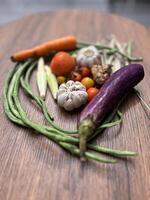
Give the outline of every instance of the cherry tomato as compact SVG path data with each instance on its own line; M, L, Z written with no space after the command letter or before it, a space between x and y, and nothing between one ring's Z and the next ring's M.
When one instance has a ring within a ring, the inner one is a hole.
M89 88L87 91L88 97L88 101L90 101L96 96L99 91L97 88L93 87Z
M71 76L71 80L75 81L79 81L80 82L82 78L82 76L77 72L73 72Z
M56 54L53 58L50 64L52 72L56 75L59 76L63 76L69 73L74 70L74 69L76 65L75 58L74 58L69 54L65 52L60 52Z
M66 77L62 76L58 76L57 79L57 81L59 85L66 82Z
M91 75L91 70L87 67L82 67L79 69L79 73L80 73L82 77L87 77Z
M93 79L89 78L90 77L86 77L82 79L81 82L86 88L87 89L88 89L94 86L94 82Z

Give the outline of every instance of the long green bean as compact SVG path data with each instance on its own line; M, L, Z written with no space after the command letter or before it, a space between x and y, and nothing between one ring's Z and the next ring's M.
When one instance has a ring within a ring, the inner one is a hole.
M108 148L97 145L93 144L95 145L91 144L88 144L88 148L92 150L94 150L101 153L105 153L113 156L119 157L132 156L136 156L137 154L136 152L126 151L122 151Z
M77 156L80 157L80 152L79 148L78 148L74 145L63 142L59 142L59 143L63 148L67 150L72 154ZM87 151L85 153L85 157L89 159L95 160L103 163L116 163L116 160L105 159L101 157L98 157L91 153Z
M9 107L11 111L16 118L20 119L20 115L15 107L12 97L11 93L12 94L14 84L13 84L15 80L16 76L15 78L15 74L10 82L10 85L8 89L8 95L7 93L8 97L8 101Z
M26 62L21 64L18 68L16 67L12 70L7 79L5 83L4 90L4 108L7 115L10 120L18 124L23 126L27 126L39 132L45 136L49 138L67 150L71 153L77 156L79 156L80 152L79 148L75 145L79 145L79 139L77 138L73 138L72 136L58 130L55 128L37 124L29 119L26 113L22 107L18 95L19 97L19 90L20 82L22 82L23 78L25 71L30 65L31 63L31 67L34 68L33 65L35 65L36 61L35 61L30 60ZM92 144L88 144L88 148L95 151L112 155L120 156L135 155L135 153L131 152L126 152L115 150L110 149L96 145ZM86 152L85 154L88 159L91 159L106 163L113 163L116 161L112 160L108 160L101 157L98 157L97 155L87 151ZM12 109L13 108L10 109L11 104L8 103L8 96L14 97L11 99L14 107L16 111L18 114L19 118L17 118L15 114ZM107 122L113 121L111 120L108 119L104 121L108 123L107 126L102 126L101 129L102 131L103 129L111 125ZM29 87L29 92L31 91L32 92ZM11 91L10 88L10 83L11 85ZM26 89L26 85L24 85L25 87ZM117 114L120 115L120 113ZM8 93L9 90L9 94Z
M101 50L105 49L103 50L108 50L108 53L112 54L117 53L126 58L131 62L139 62L143 61L143 58L140 57L138 58L131 57L130 55L127 55L124 53L115 48L112 48L108 46L104 45L90 43L84 42L78 42L77 46L80 48L85 47L90 45L94 45L97 49Z
M25 124L20 119L16 118L16 115L15 117L13 113L12 115L12 112L9 106L7 94L8 92L10 82L12 77L15 72L16 68L16 65L14 68L9 74L5 82L3 92L3 104L5 112L8 118L15 123L20 125L25 126Z
M134 87L134 91L136 95L140 100L141 101L141 105L144 106L144 109L147 109L145 110L150 111L150 107L145 101L138 90L135 88ZM132 56L132 41L129 41L128 44L127 50L127 54L128 56Z

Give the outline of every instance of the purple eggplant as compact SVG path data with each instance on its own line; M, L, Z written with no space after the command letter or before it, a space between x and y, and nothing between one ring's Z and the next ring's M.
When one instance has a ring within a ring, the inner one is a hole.
M130 64L128 65L123 67L110 76L110 77L106 82L101 88L99 92L92 100L84 109L81 113L79 118L78 125L79 134L80 140L79 147L80 145L80 152L82 158L86 149L86 147L87 139L93 134L95 129L99 126L102 121L115 107L119 102L128 92L130 90L142 80L144 76L144 70L142 65L138 64Z

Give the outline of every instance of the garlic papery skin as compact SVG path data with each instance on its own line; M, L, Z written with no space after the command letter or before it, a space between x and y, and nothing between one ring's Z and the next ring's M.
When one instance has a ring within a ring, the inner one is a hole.
M80 67L91 67L96 64L99 65L97 64L101 64L101 57L99 51L93 46L88 46L90 47L86 47L79 50L76 57L77 65Z
M57 93L57 102L59 106L64 108L65 110L70 111L75 109L79 107L87 102L87 94L86 89L81 83L77 81L75 82L71 80L66 83L61 84Z

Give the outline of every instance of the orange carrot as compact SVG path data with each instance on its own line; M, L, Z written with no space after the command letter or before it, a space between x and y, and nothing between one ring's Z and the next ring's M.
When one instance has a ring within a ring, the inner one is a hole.
M73 36L65 36L67 37L60 38L53 40L47 42L33 48L17 52L13 55L11 56L11 60L15 62L20 61L22 61L26 59L31 57L42 56L48 55L51 51L62 51L75 49L76 45L77 42L75 37Z

